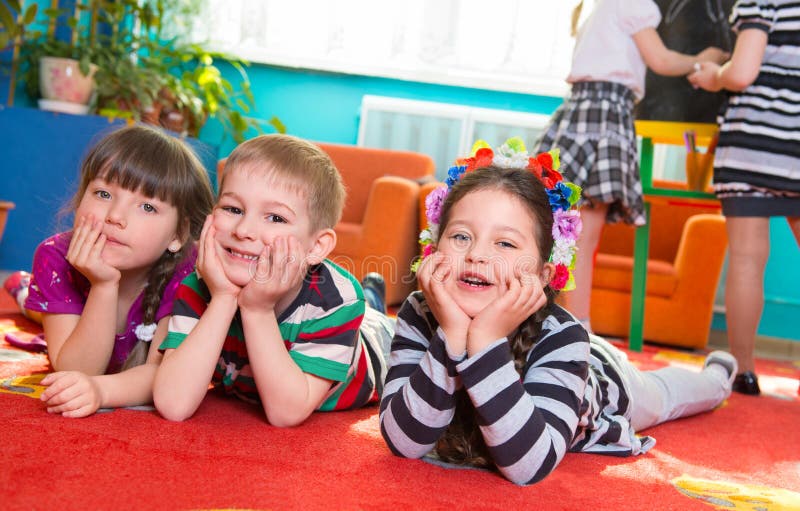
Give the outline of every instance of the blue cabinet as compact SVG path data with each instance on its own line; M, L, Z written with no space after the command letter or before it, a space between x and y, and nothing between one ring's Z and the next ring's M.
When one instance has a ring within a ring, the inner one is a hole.
M39 242L58 231L69 229L72 222L70 201L76 189L81 160L90 147L106 133L123 125L122 121L110 121L104 117L89 115L73 115L49 112L30 108L0 107L0 200L15 202L16 208L10 211L0 246L0 270L30 269L34 251ZM187 139L209 172L212 183L216 182L217 148L195 139Z

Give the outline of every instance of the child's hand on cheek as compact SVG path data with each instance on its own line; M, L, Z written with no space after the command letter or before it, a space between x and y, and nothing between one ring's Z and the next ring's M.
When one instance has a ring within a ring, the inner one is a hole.
M213 224L213 215L208 215L202 230L199 241L197 262L196 263L197 270L200 276L206 284L212 296L226 295L231 295L235 297L240 293L241 289L229 280L222 265L221 258L221 253L222 249L216 241L216 230Z
M78 221L73 233L66 257L67 261L87 278L94 287L104 283L118 283L121 277L120 271L105 262L101 256L106 243L106 236L102 234L103 224L92 215L81 217Z
M279 237L273 240L272 244L266 244L263 252L259 257L255 273L252 278L243 289L239 297L239 305L242 310L273 310L278 302L288 293L295 289L304 276L306 267L304 254L297 239L292 236L287 237Z
M539 276L534 273L523 271L517 271L503 283L504 287L498 300L492 302L475 317L468 332L467 350L470 355L477 353L496 340L507 336L520 326L524 321L547 303L547 299Z
M467 334L472 320L458 305L446 288L446 283L454 277L451 261L445 255L435 252L423 260L417 273L418 278L427 303L445 334L448 351L453 355L460 355L465 351Z

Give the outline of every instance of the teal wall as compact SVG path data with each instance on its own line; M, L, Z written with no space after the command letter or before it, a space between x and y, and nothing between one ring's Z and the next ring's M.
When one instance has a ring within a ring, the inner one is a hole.
M364 95L379 95L392 97L449 103L479 107L513 110L550 115L561 102L561 98L490 91L378 78L253 65L248 70L256 100L256 109L252 116L265 120L277 115L286 126L288 133L307 139L326 142L356 144L361 100ZM201 139L220 147L221 156L227 155L235 146L229 138L224 138L219 126L210 122L200 135ZM236 81L235 75L229 74L231 80ZM268 125L266 131L272 130Z

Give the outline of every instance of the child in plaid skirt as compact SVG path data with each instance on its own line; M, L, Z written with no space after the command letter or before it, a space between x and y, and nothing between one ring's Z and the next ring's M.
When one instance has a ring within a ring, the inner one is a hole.
M719 48L709 47L695 55L686 55L666 48L656 29L661 19L659 8L652 0L596 0L594 9L577 30L571 69L567 80L572 86L571 93L553 115L545 132L535 144L534 151L538 152L551 147L559 147L566 178L584 189L582 205L583 232L577 243L580 254L574 272L576 291L565 295L565 306L590 330L590 305L593 259L604 224L623 221L635 225L645 224L634 120L634 106L644 95L645 74L648 68L658 74L670 76L689 75L699 62L708 61L722 63L728 55ZM576 27L583 1L573 14L573 33Z

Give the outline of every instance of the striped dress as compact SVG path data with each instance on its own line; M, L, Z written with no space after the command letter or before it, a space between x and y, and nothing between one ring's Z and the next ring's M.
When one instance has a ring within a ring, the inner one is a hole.
M724 213L729 216L800 216L800 2L785 0L740 0L734 7L731 17L731 26L738 32L750 29L764 30L769 36L760 71L754 83L741 92L730 93L720 117L720 139L715 159L714 182L715 191L722 203Z
M377 319L373 310L367 312L362 288L353 276L329 260L309 270L298 296L278 318L279 329L292 359L304 372L334 381L319 409L324 411L356 408L379 399L386 367L381 345L387 344L379 336L387 335L381 325L372 325L372 321ZM256 403L260 401L248 356L241 318L238 311L229 329L211 383L248 402ZM177 348L185 339L206 309L211 297L206 284L194 272L184 279L178 291L167 336L160 346L161 350Z
M498 339L473 357L448 355L442 333L421 292L416 292L407 299L399 312L380 412L381 433L392 452L402 457L419 458L428 454L453 420L458 394L465 392L476 409L481 432L496 467L506 478L518 484L528 484L541 480L553 470L569 450L625 456L645 452L656 443L651 437L636 437L627 417L629 405L628 392L620 377L620 359L614 354L615 348L599 338L590 340L586 331L569 313L557 306L553 306L529 355L522 377L516 372L507 338Z

